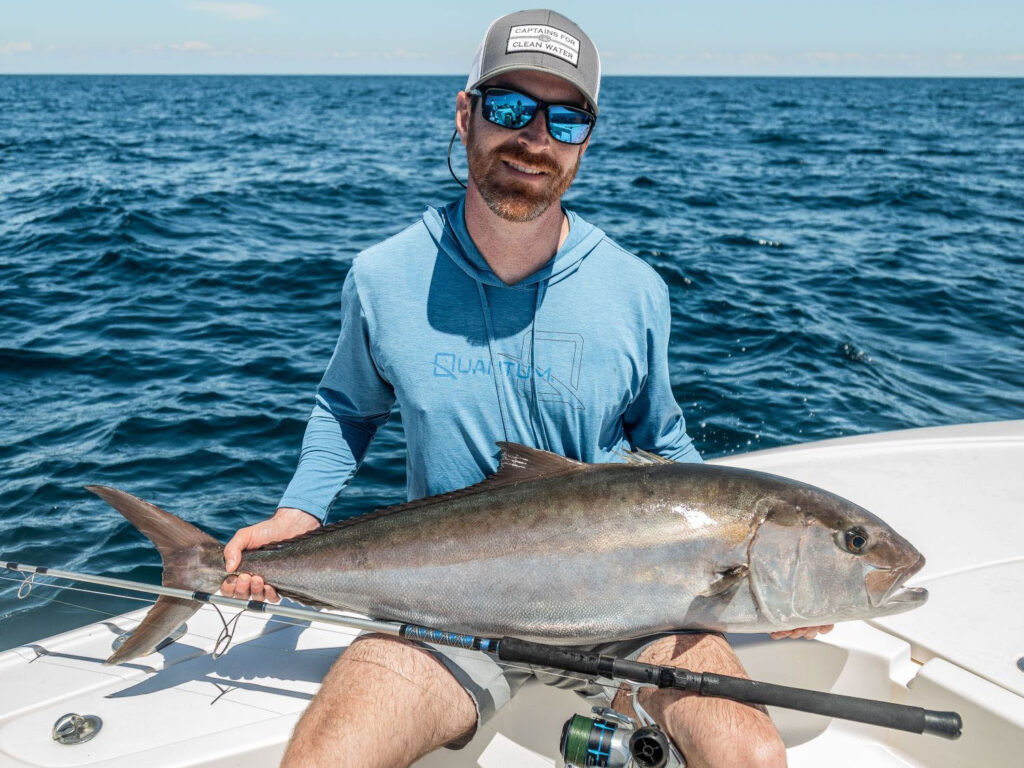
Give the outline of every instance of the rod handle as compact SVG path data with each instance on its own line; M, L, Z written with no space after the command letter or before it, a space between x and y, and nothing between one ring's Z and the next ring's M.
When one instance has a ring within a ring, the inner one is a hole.
M659 687L672 687L673 681L670 668L621 659L571 647L548 645L511 637L504 637L497 641L497 654L500 661L517 662L549 667L595 677L617 678Z
M962 717L955 711L940 711L924 710L924 717L925 723L922 733L926 733L940 736L953 740L958 739L962 733Z
M502 660L549 666L586 675L622 679L663 688L670 688L745 702L798 710L921 734L926 733L956 740L961 734L962 721L958 713L930 711L917 707L791 687L711 673L699 673L680 668L654 665L620 659L574 648L544 645L505 636L498 641L497 656Z
M962 730L962 718L955 712L938 712L917 707L773 684L711 673L696 673L680 670L678 687L708 695L808 712L921 734L926 733L953 739L959 738Z

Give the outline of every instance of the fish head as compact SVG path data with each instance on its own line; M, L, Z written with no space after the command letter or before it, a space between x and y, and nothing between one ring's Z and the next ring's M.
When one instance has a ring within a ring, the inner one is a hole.
M928 598L926 589L904 587L904 583L924 566L925 558L913 545L882 520L866 510L838 496L810 486L794 484L762 496L755 504L755 527L748 551L751 590L760 613L773 627L792 628L832 623L843 620L872 618L906 611L923 603Z

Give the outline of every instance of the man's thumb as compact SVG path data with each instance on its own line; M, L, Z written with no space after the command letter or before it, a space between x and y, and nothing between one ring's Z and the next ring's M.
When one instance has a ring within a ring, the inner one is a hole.
M241 532L237 532L225 547L224 551L225 565L226 570L230 573L235 571L240 563L241 559L241 552L243 545L239 540Z

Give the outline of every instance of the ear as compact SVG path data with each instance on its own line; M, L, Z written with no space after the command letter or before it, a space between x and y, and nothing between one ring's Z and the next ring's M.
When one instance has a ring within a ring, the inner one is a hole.
M466 138L469 122L471 118L472 99L466 91L461 91L457 94L456 103L455 124L461 140L462 144L466 145Z

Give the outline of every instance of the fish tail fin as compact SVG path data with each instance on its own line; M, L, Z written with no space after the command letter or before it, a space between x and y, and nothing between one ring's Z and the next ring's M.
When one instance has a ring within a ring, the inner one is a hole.
M120 490L106 486L88 485L86 489L99 496L116 509L154 544L160 553L163 564L162 582L164 586L195 591L215 592L226 574L223 558L223 545L200 529L146 501ZM106 665L116 665L153 652L159 644L201 607L202 602L166 596L160 596L141 623L119 649L106 660Z

